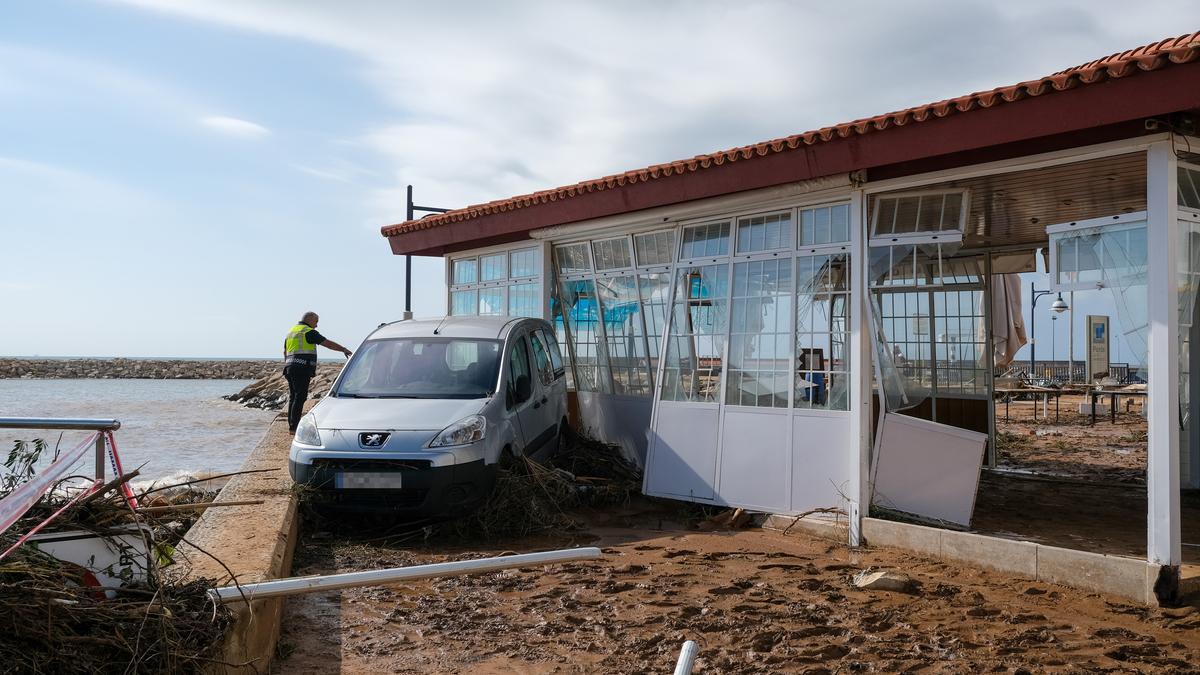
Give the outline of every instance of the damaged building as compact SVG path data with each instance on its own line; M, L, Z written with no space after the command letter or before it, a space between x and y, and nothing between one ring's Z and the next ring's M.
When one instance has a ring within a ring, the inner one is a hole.
M1195 489L1200 487L1200 393L1187 374L1200 367L1200 340L1192 340L1200 258L1200 32L1117 54L1038 79L782 138L388 225L382 230L394 254L444 257L448 315L501 314L547 318L556 326L565 354L577 427L620 447L644 469L647 495L787 515L837 508L855 546L866 539L1151 601L1175 598L1199 575ZM1069 485L1083 496L1064 500L1064 485L997 467L999 402L1015 390L1041 391L1004 375L1025 339L1024 315L1048 309L1023 293L1019 275L1043 269L1051 293L1095 294L1114 306L1129 353L1144 354L1143 389L1116 392L1100 372L1084 374L1079 395L1133 400L1146 421L1140 482L1127 486Z

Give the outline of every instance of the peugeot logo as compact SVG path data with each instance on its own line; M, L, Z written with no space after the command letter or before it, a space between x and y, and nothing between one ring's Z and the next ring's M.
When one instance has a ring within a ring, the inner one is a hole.
M361 447L381 447L387 440L390 434L386 433L360 433L359 438Z

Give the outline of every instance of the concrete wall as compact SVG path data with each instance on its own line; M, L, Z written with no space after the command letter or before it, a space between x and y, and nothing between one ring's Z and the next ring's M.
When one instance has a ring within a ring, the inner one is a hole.
M220 491L217 501L263 501L257 505L209 509L188 532L175 557L181 575L191 579L206 578L215 586L250 583L285 577L290 574L293 551L298 533L297 499L286 467L291 438L285 420L276 420L243 465L243 470L267 470L263 472L236 476ZM223 660L236 666L213 666L212 673L265 673L278 641L284 599L272 599L230 604L235 613L235 621L227 636Z
M868 545L901 548L935 557L951 559L1033 580L1055 583L1085 590L1120 596L1145 604L1157 604L1154 588L1161 567L1139 559L1105 555L1026 542L871 518L863 518L863 535Z

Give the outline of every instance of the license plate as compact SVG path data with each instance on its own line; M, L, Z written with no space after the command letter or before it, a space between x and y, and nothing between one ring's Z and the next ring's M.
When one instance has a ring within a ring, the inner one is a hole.
M401 489L401 474L397 472L337 472L335 476L335 487L339 489Z

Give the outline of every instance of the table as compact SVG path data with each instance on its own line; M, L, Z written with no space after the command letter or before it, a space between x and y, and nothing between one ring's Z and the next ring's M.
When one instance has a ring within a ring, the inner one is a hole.
M993 389L994 392L1004 394L1005 410L1005 422L1010 421L1009 412L1009 404L1013 395L1025 393L1031 393L1043 396L1043 416L1048 418L1048 401L1052 395L1056 402L1055 421L1059 421L1059 399L1062 392L1058 389L1044 387L1026 386L1028 387L1010 388L997 388ZM1037 420L1037 409L1035 400L1034 411L1034 419Z
M1116 390L1094 389L1087 393L1091 404L1090 425L1094 425L1096 421L1096 402L1098 397L1105 396L1110 396L1110 420L1112 424L1116 424L1116 396L1137 396L1146 397L1148 392L1144 390Z

